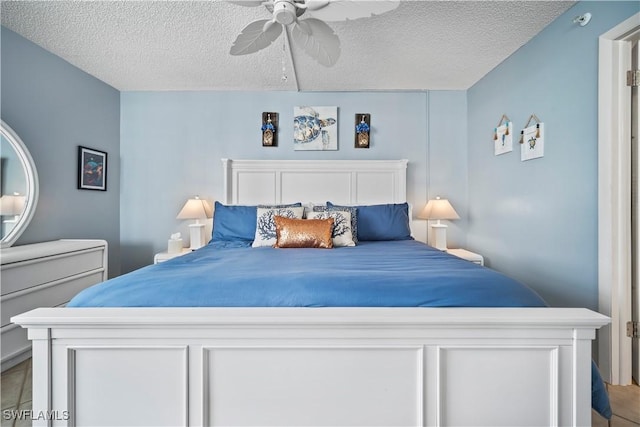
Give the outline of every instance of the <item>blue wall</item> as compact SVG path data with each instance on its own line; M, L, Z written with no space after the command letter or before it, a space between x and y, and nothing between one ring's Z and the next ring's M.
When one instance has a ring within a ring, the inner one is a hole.
M187 223L174 218L187 198L196 194L213 200L222 198L222 179L221 158L270 159L409 159L408 180L408 201L419 210L426 203L429 175L433 173L440 177L450 175L449 182L442 183L439 190L444 193L466 187L466 173L449 171L443 162L427 161L428 141L435 145L455 144L458 148L450 162L459 163L462 169L466 168L464 134L448 141L438 133L459 130L460 122L465 122L466 106L464 92L409 93L334 93L255 92L129 92L121 94L121 147L122 165L121 220L122 272L150 263L155 252L165 251L169 235L177 230L188 237ZM339 150L328 152L293 152L293 107L298 105L338 106ZM280 114L279 147L261 147L260 118L263 111L274 111ZM371 149L354 149L354 123L356 113L371 113L372 129ZM431 127L430 111L441 111L441 106L452 114L438 117L438 122ZM418 223L417 238L426 240L426 224ZM449 240L454 242L463 240L460 232L453 229ZM460 211L466 212L466 193L460 196Z
M467 247L466 231L468 219L468 185L467 142L467 98L466 91L430 91L429 96L428 167L428 199L432 199L438 196L448 199L460 217L460 220L442 222L448 224L447 237L448 248Z
M597 139L598 39L600 35L640 10L639 2L581 2L570 9L471 88L468 92L468 166L469 218L467 240L469 248L483 253L490 266L521 280L534 288L552 305L597 308ZM545 123L545 157L521 163L519 144L514 141L514 152L494 157L492 132L504 112L514 123L516 138L533 112ZM589 25L582 27L572 23L573 17L589 12L594 15Z
M17 245L67 238L87 238L106 239L109 244L109 269L112 276L119 272L119 205L120 201L119 186L120 169L119 162L120 136L120 92L2 26L1 33L1 118L20 136L32 155L39 175L39 198L35 214L25 233L16 241ZM108 192L77 190L77 148L79 144L108 152Z

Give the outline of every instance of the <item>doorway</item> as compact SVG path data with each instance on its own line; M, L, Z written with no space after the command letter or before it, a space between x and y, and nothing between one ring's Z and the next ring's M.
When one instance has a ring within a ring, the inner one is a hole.
M632 90L627 84L627 71L632 69L633 49L637 63L637 42L640 37L640 13L633 16L601 36L599 40L598 165L598 242L599 310L612 318L611 325L601 330L598 339L598 360L604 379L612 385L631 385L633 375L637 381L640 368L640 353L638 349L638 340L627 336L627 324L638 311L638 277L640 252L637 248L640 244L639 223L635 219L638 213L638 155L637 144L637 119L634 132L636 139L632 145ZM637 87L634 100L637 109ZM630 161L633 152L637 161Z
M640 99L638 95L639 89L637 85L631 86L631 160L632 164L631 168L632 192L631 196L632 204L631 210L632 214L632 321L636 326L640 320L640 230L639 213L640 209L639 198L639 184L638 173L640 166L640 151L638 147L640 132ZM632 378L636 384L640 384L640 338L637 336L632 339ZM640 38L632 39L631 56L631 70L640 70Z

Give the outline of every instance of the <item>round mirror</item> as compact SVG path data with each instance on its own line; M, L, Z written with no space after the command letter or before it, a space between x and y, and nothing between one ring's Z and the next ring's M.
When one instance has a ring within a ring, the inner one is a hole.
M1 120L0 135L0 230L0 244L2 248L11 246L24 231L34 214L38 196L38 178L34 162L25 145L19 137L5 122Z

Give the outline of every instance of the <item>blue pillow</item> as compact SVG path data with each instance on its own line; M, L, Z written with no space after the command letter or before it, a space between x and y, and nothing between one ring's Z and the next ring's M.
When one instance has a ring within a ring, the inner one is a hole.
M612 416L612 411L608 394L601 376L597 367L592 360L591 375L592 373L592 397L591 395L592 408L596 410L599 414L608 420L611 420Z
M256 206L231 205L230 206L224 205L216 201L214 209L212 241L253 241L255 234L257 215L257 210Z
M257 217L257 206L237 205L225 205L216 201L214 209L213 226L212 241L245 241L252 242L255 236ZM301 206L301 202L287 205L278 205L278 207Z
M357 208L357 236L358 240L365 241L401 240L412 240L411 233L408 206L407 202L399 204L363 205L353 206ZM330 202L326 202L328 207L339 207Z

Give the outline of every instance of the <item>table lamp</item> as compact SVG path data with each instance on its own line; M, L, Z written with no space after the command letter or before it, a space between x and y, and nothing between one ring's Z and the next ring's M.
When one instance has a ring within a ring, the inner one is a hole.
M7 216L12 218L2 221L5 223L14 223L18 221L21 214L23 213L26 200L26 197L16 192L12 194L7 194L0 197L0 216Z
M205 219L213 217L213 210L208 201L201 199L196 195L193 199L188 199L176 218L179 219L195 219L195 223L189 225L190 233L190 249L195 250L200 248L205 245L204 223L200 223L200 219Z
M437 220L437 223L430 225L435 242L433 246L438 249L443 251L447 250L446 237L446 233L447 225L440 223L440 220L444 220L459 219L459 216L447 199L441 199L440 197L436 197L436 199L430 199L422 211L418 216L418 218L430 220Z

